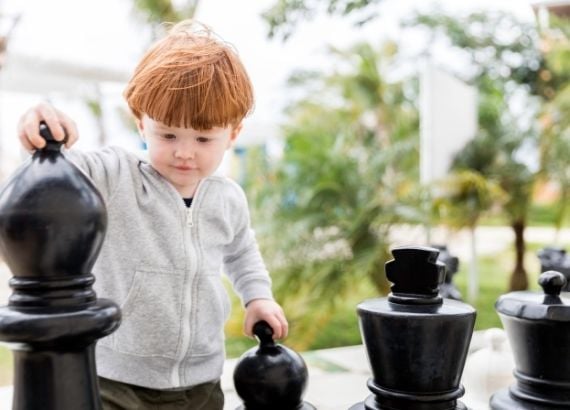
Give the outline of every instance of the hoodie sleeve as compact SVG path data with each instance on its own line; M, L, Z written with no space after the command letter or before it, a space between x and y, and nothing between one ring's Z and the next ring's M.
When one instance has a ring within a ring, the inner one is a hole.
M254 232L251 228L247 200L243 191L238 185L232 182L234 193L228 204L229 209L225 209L233 220L235 236L232 242L226 246L224 260L225 270L236 292L239 296L244 306L254 299L273 299L271 288L271 280L260 252Z
M121 173L124 166L124 161L126 156L121 150L114 147L107 147L100 150L85 152L74 150L65 151L65 156L85 173L89 176L102 195L106 202L110 202L113 193L117 188Z

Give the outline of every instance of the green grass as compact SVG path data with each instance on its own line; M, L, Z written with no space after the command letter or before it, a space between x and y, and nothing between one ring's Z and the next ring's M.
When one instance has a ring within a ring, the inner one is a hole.
M13 365L12 354L10 350L4 345L0 345L0 386L8 385L12 383L12 371Z
M496 312L494 307L495 303L500 296L508 291L508 282L514 263L514 256L512 251L506 251L495 255L483 256L478 258L479 287L479 294L477 300L472 304L477 311L477 316L475 326L476 331L493 327L502 327L499 317ZM534 245L529 247L526 257L525 262L531 290L537 290L536 284L538 273L540 267L534 250L543 246ZM460 270L454 277L453 281L463 295L465 301L468 295L467 288L468 274L469 266L468 261L461 261Z
M556 204L532 204L530 207L528 217L528 226L539 226L554 227L557 211ZM480 225L493 226L503 226L508 225L509 221L504 214L499 213L499 214L484 215L479 222ZM563 227L570 227L570 211L563 220Z

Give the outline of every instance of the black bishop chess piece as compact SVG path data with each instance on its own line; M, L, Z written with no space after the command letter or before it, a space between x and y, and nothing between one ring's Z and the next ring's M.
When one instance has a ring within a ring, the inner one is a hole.
M234 372L233 378L236 391L244 403L236 410L315 410L316 408L307 402L303 401L303 395L307 387L308 375L307 367L301 356L290 348L274 342L272 328L264 321L259 321L254 326L253 331L259 341L259 346L248 350L239 359Z
M107 215L102 197L90 180L61 153L61 142L55 141L46 125L42 123L40 131L47 145L38 151L9 179L0 192L0 252L13 276L8 283L13 291L6 306L0 308L0 340L9 343L14 355L14 379L13 410L101 410L95 366L95 344L98 339L113 332L119 326L120 314L118 306L111 301L97 298L92 286L94 279L91 271L103 242L107 221Z
M491 398L489 407L493 410L553 410L570 409L570 293L560 291L566 286L566 278L561 272L548 271L540 274L539 283L544 292L521 291L509 293L500 297L495 306L508 337L514 357L515 365L514 374L516 381L513 385L497 392Z
M474 326L476 313L472 307L460 301L442 298L439 294L439 287L445 279L445 265L438 260L438 250L431 247L398 247L392 250L394 259L388 262L385 267L387 278L392 283L391 292L387 298L370 299L359 304L357 308L362 338L366 349L373 376L368 382L368 388L372 393L365 401L352 406L349 410L463 410L468 408L458 400L464 393L464 389L460 382Z

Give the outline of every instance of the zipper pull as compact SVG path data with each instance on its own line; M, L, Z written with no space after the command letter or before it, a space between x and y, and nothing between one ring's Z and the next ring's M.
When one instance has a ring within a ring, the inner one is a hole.
M187 219L186 224L188 227L192 227L193 225L193 219L192 206L190 206L187 211Z

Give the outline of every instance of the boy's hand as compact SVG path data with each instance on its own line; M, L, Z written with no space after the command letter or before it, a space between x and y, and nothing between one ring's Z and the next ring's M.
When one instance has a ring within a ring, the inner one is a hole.
M244 331L247 336L253 337L253 328L254 324L261 320L265 320L273 330L273 335L274 339L282 339L286 337L288 333L288 323L282 308L275 301L266 299L256 299L251 301L247 304L244 325Z
M45 121L53 136L57 141L61 141L65 138L67 132L67 141L65 145L69 149L76 141L78 137L77 128L74 121L68 116L47 103L41 103L30 109L21 117L17 128L20 141L26 150L31 151L45 147L46 142L39 132L39 127L41 120Z

